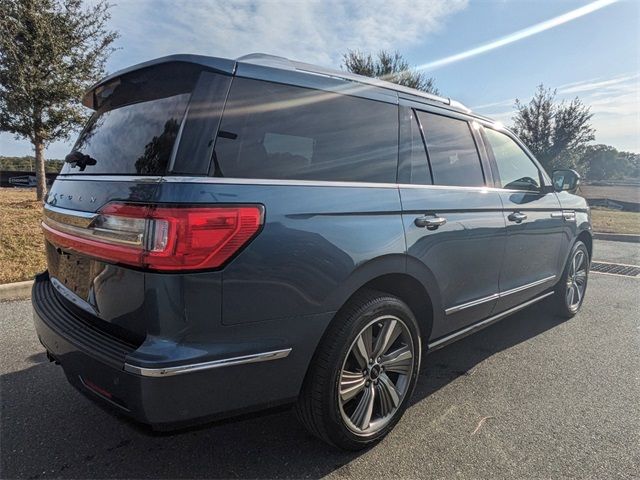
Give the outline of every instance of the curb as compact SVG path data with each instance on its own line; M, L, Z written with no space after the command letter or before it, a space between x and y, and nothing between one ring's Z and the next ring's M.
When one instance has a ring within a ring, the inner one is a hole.
M598 232L594 232L593 235L594 239L614 241L636 243L640 243L640 235L636 234L621 234Z
M33 280L28 280L30 281L26 281L0 285L0 301L9 300L13 300L26 299L30 297Z

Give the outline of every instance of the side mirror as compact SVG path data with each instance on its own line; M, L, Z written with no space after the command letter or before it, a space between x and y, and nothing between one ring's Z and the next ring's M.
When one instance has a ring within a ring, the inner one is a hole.
M575 170L569 169L561 169L559 170L554 170L552 174L552 180L553 188L556 192L567 191L573 194L577 189L580 183L580 176Z

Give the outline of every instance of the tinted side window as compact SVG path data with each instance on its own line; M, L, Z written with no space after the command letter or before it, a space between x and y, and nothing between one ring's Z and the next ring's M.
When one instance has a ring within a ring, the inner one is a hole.
M380 102L308 89L239 78L234 80L224 113L215 148L216 176L242 178L293 179L337 181L396 182L398 144L398 115L397 106Z
M468 123L465 121L426 112L418 112L418 116L424 132L434 184L439 185L466 186L484 186L485 182L479 156Z
M485 127L484 132L491 148L495 159L499 176L499 184L502 188L522 190L538 190L540 187L540 174L538 169L532 161L514 140L504 134Z

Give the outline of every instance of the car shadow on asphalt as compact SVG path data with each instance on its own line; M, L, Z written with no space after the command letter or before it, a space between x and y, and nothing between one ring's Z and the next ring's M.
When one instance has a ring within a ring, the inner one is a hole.
M149 430L116 419L89 401L67 384L60 368L48 363L43 353L29 356L32 367L0 377L1 409L0 417L1 463L0 473L3 478L273 478L318 478L346 465L363 453L343 452L328 446L307 434L288 409L247 416L169 435L151 434ZM563 320L549 315L541 303L427 356L411 404L418 403L459 377L468 374L478 364L495 354L536 336L560 324Z

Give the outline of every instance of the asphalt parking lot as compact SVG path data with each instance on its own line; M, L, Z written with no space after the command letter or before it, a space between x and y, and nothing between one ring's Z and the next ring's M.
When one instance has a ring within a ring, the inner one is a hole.
M1 415L1 478L314 478L326 476L340 478L432 477L445 478L548 478L573 477L590 478L637 477L640 473L640 278L629 278L592 273L583 312L567 322L550 316L543 305L537 305L428 356L412 404L399 425L380 445L359 454L339 452L308 436L288 410L246 417L172 435L157 435L108 415L68 385L60 368L48 362L33 332L29 301L0 303ZM639 264L640 245L598 241L595 259Z

